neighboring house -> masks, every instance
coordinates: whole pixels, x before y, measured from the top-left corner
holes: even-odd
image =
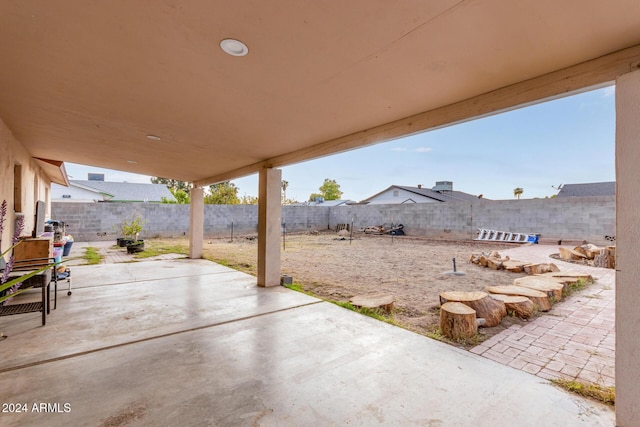
[[[52,184],[51,190],[52,194],[52,201],[63,202],[147,202],[160,203],[164,197],[171,201],[176,200],[164,184],[153,184],[99,181],[93,180],[69,180],[69,187]]]
[[[616,192],[616,181],[611,182],[588,183],[576,184],[565,184],[557,195],[558,198],[563,197],[579,197],[602,196],[615,196]]]
[[[481,197],[459,191],[453,191],[453,183],[449,181],[438,181],[432,189],[424,188],[420,185],[415,187],[392,185],[386,189],[362,201],[361,204],[393,204],[416,203],[446,202],[453,201],[476,200]]]

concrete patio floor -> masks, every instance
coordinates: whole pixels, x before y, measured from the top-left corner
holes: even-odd
[[[533,426],[614,426],[615,418],[613,409],[565,392],[541,378],[282,287],[265,289],[255,286],[255,278],[204,260],[170,260],[120,264],[73,267],[73,295],[67,297],[64,285],[59,289],[58,307],[48,318],[47,325],[41,328],[39,313],[0,318],[0,330],[10,337],[0,343],[0,395],[3,403],[25,403],[27,412],[0,412],[1,426],[137,425],[286,426],[314,425]],[[59,404],[58,411],[36,412],[33,405],[42,403]]]

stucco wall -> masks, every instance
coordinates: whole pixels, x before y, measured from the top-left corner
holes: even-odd
[[[475,237],[478,228],[487,228],[514,232],[539,233],[544,238],[557,239],[584,240],[598,244],[606,244],[605,236],[615,236],[615,196],[603,197],[493,201],[455,202],[400,205],[361,205],[332,207],[310,206],[284,206],[282,216],[288,231],[298,231],[335,229],[337,224],[353,222],[356,229],[371,225],[402,223],[408,235],[427,236],[434,238],[470,239]],[[116,239],[119,224],[135,212],[139,212],[147,221],[144,237],[188,235],[189,219],[189,205],[130,203],[65,203],[53,202],[52,217],[69,223],[68,231],[78,240],[83,241]],[[232,220],[235,234],[257,233],[257,205],[205,205],[204,220],[204,236],[230,236]]]
[[[50,194],[49,190],[50,181],[27,151],[16,139],[4,122],[0,118],[0,203],[5,199],[8,204],[8,217],[5,223],[5,229],[3,236],[2,248],[7,250],[14,228],[15,221],[14,200],[14,167],[19,164],[22,168],[22,175],[20,192],[22,205],[20,210],[26,220],[23,235],[31,235],[35,221],[35,204],[38,199],[47,202],[47,217],[50,211]]]
[[[640,204],[640,173],[638,173],[638,160],[640,156],[640,123],[638,119],[640,112],[640,70],[621,76],[616,82],[616,166],[618,205],[617,227],[620,233],[620,238],[617,246],[616,273],[616,357],[615,365],[616,373],[616,420],[618,426],[640,426],[640,366],[637,359],[640,354],[640,339],[638,339],[638,330],[640,326],[640,288],[638,284],[640,280],[640,266],[637,245],[640,234],[640,216],[637,211]]]
[[[104,196],[96,191],[92,191],[82,188],[70,185],[69,187],[62,186],[54,183],[51,187],[51,196],[52,200],[61,201],[68,203],[90,203],[104,200]],[[68,195],[68,198],[63,197]]]

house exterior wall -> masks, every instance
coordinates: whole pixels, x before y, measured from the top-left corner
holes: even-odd
[[[391,188],[375,196],[368,201],[368,204],[401,204],[406,201],[406,203],[426,203],[439,202],[430,198],[398,188]],[[396,192],[397,196],[393,194]]]
[[[640,339],[638,339],[638,329],[640,325],[640,311],[638,307],[640,300],[640,289],[638,285],[640,278],[640,268],[637,244],[640,234],[640,218],[637,210],[640,203],[638,161],[640,154],[640,124],[637,119],[640,114],[640,70],[620,76],[616,82],[616,172],[618,213],[617,223],[620,239],[617,246],[616,272],[616,358],[615,362],[616,380],[616,425],[623,427],[640,425],[640,366],[637,361],[640,350]]]
[[[544,239],[586,240],[598,245],[611,244],[604,236],[615,236],[615,197],[610,196],[584,198],[544,199],[432,203],[372,205],[352,205],[332,207],[312,206],[283,206],[282,218],[288,232],[335,229],[338,224],[350,224],[353,219],[355,230],[371,225],[390,224],[403,224],[408,235],[429,237],[439,239],[473,239],[479,228],[484,228],[526,233],[540,233]],[[189,228],[189,205],[134,203],[63,203],[53,202],[53,218],[69,223],[68,231],[78,240],[83,241],[115,239],[118,235],[119,224],[135,212],[139,212],[148,222],[143,236],[187,236]],[[257,233],[257,205],[205,205],[204,216],[204,235],[209,237],[230,235],[232,220],[235,234]]]
[[[64,202],[68,203],[72,202],[76,203],[83,202],[95,202],[104,200],[104,198],[99,192],[88,190],[71,185],[68,187],[63,186],[53,183],[51,187],[51,200],[57,202]],[[64,198],[65,195],[71,196],[67,198]]]
[[[23,235],[30,235],[35,226],[35,209],[36,201],[41,200],[46,203],[45,217],[50,217],[50,180],[47,175],[43,173],[41,169],[28,152],[13,135],[11,131],[0,118],[0,203],[5,199],[8,205],[6,222],[4,224],[4,232],[2,238],[2,249],[5,250],[9,247],[11,238],[14,232],[15,221],[16,217],[14,193],[14,186],[16,182],[14,178],[14,167],[17,165],[21,166],[21,175],[19,191],[21,202],[20,214],[24,215],[25,225]]]

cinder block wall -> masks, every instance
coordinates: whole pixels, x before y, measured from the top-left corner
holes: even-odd
[[[75,203],[53,202],[51,218],[66,222],[68,232],[78,241],[113,240],[120,236],[120,226],[124,220],[130,220],[137,212],[145,221],[144,230],[141,237],[176,237],[189,235],[189,205],[137,203]],[[204,231],[206,237],[230,236],[232,225],[234,234],[246,234],[257,233],[257,205],[205,205],[204,218]],[[299,231],[327,229],[329,225],[329,207],[286,206],[283,210],[283,221],[288,231]]]
[[[584,240],[601,245],[607,244],[606,236],[615,236],[615,195],[604,197],[594,197],[485,201],[408,204],[400,205],[357,205],[341,207],[331,209],[330,227],[334,228],[338,223],[349,223],[353,220],[355,229],[370,225],[391,224],[403,224],[407,234],[442,238],[465,239],[475,238],[478,228],[492,229],[512,232],[539,233],[542,238],[573,240]]]
[[[536,233],[547,239],[584,240],[601,245],[607,244],[606,236],[615,236],[615,196],[602,197],[540,199],[434,203],[393,205],[359,205],[334,207],[298,206],[284,206],[282,217],[288,231],[295,232],[299,231],[335,229],[338,224],[349,224],[353,221],[355,230],[372,225],[390,224],[403,224],[408,235],[427,236],[432,238],[473,239],[479,227],[513,232]],[[165,237],[189,235],[189,205],[134,203],[71,203],[53,202],[52,207],[52,218],[68,222],[68,231],[77,241],[112,240],[119,236],[119,225],[137,212],[147,221],[143,237],[161,236]],[[230,235],[232,221],[235,234],[257,233],[257,205],[205,205],[205,237],[225,236]]]
[[[123,221],[130,220],[137,212],[144,219],[145,223],[142,237],[176,237],[189,235],[189,205],[138,203],[73,203],[53,202],[52,207],[52,218],[63,221],[67,223],[67,231],[78,241],[111,240],[121,236],[119,229]],[[257,233],[257,205],[238,205],[234,206],[218,205],[205,205],[204,228],[206,236],[230,235],[233,221],[234,233]]]

